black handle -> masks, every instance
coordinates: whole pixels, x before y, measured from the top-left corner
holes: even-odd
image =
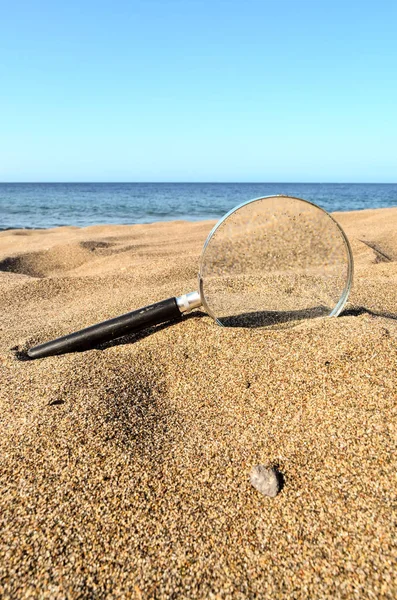
[[[120,337],[134,331],[142,329],[148,326],[180,318],[181,314],[175,298],[173,297],[106,321],[31,348],[27,353],[30,358],[41,358],[47,356],[65,353],[80,350],[85,350],[104,342]]]

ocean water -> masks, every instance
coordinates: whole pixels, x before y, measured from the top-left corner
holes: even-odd
[[[235,206],[245,201],[266,195],[285,194],[302,198],[313,202],[330,212],[397,206],[397,184],[347,184],[295,183],[0,183],[0,230],[12,228],[47,228],[65,225],[86,226],[96,224],[123,224],[144,223],[167,220],[197,220],[218,218]]]

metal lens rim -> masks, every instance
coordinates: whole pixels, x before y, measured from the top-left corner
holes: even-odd
[[[205,252],[212,238],[220,226],[232,215],[239,210],[248,205],[264,200],[268,200],[278,198],[287,198],[299,201],[312,206],[327,215],[337,228],[341,235],[346,248],[348,265],[346,283],[339,300],[335,307],[328,316],[335,317],[341,313],[348,299],[352,287],[354,272],[354,265],[352,251],[349,241],[344,231],[341,226],[329,212],[312,202],[298,197],[282,194],[274,195],[264,196],[249,200],[238,205],[229,211],[217,222],[208,235],[203,247],[200,259],[198,277],[199,290],[201,302],[206,311],[215,321],[219,326],[225,326],[215,315],[206,302],[202,274],[203,267],[205,260]]]

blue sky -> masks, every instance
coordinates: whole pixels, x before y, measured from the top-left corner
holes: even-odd
[[[0,181],[244,181],[397,182],[397,1],[341,1],[195,0],[138,0],[46,2],[37,0],[11,2],[0,0]]]

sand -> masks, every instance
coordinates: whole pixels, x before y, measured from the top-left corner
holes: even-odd
[[[200,249],[212,224],[179,222],[129,226],[68,227],[42,231],[7,231],[0,233],[0,476],[0,597],[5,598],[203,598],[395,598],[397,594],[396,526],[397,208],[334,214],[349,236],[355,259],[355,282],[348,306],[339,318],[316,318],[279,331],[219,327],[201,310],[171,326],[160,326],[94,350],[31,361],[23,360],[28,347],[161,299],[195,290]],[[275,499],[262,496],[250,483],[250,471],[257,464],[277,464],[285,484]]]

